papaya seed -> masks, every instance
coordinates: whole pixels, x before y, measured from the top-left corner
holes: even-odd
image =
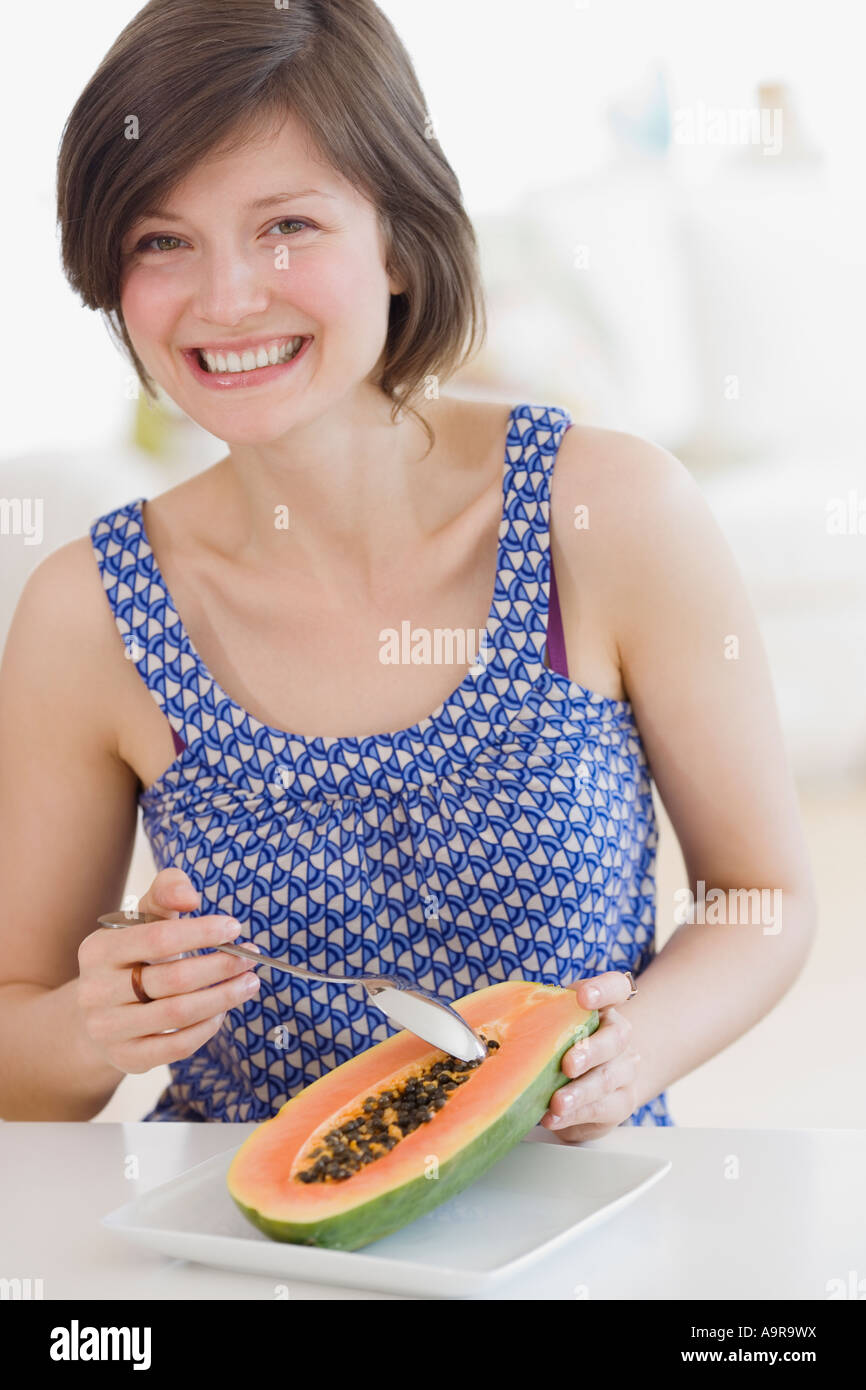
[[[421,1125],[429,1123],[446,1103],[451,1093],[466,1083],[484,1058],[467,1063],[448,1055],[431,1064],[422,1072],[414,1073],[389,1089],[366,1097],[357,1112],[331,1129],[307,1157],[315,1161],[297,1172],[296,1176],[304,1183],[343,1181],[389,1151]],[[490,1051],[496,1050],[499,1044],[480,1035]]]

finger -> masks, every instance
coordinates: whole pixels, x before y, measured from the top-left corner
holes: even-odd
[[[104,1046],[126,1042],[134,1038],[164,1033],[168,1030],[184,1029],[241,1005],[257,993],[261,985],[258,975],[248,970],[241,975],[208,988],[170,996],[147,1004],[135,1000],[113,1008],[95,1011],[90,1020],[91,1037]]]
[[[551,1099],[549,1110],[549,1127],[555,1128],[574,1123],[584,1109],[635,1079],[640,1058],[637,1052],[630,1052],[616,1056],[577,1080],[559,1089]]]
[[[139,911],[154,914],[160,917],[169,917],[178,913],[194,911],[200,906],[200,895],[185,872],[177,867],[172,866],[162,870],[156,875],[147,891],[139,903]]]
[[[576,1114],[572,1123],[562,1127],[554,1127],[557,1138],[569,1143],[595,1139],[627,1120],[637,1108],[637,1098],[635,1084],[629,1083],[580,1109]]]
[[[589,977],[572,986],[582,1007],[589,1009],[599,1009],[625,1002],[632,992],[631,976],[629,972],[610,971],[597,976]]]
[[[128,968],[137,962],[158,962],[185,952],[215,947],[222,943],[236,940],[242,933],[242,926],[235,918],[214,914],[209,915],[164,919],[154,922],[137,924],[118,930],[102,930],[105,939],[100,945],[102,961],[114,968]]]
[[[143,964],[139,981],[152,1000],[206,988],[249,971],[250,962],[216,950],[203,955],[193,954],[182,960]],[[82,974],[78,983],[79,1002],[85,1009],[111,1009],[139,1001],[133,989],[131,965],[108,968],[101,961],[99,969],[90,969]],[[250,943],[246,943],[248,949],[259,950]]]
[[[191,956],[184,960],[144,965],[141,971],[141,982],[145,992],[154,1000],[191,992],[234,978],[250,970],[250,962],[217,950],[209,954]],[[137,998],[131,986],[131,975],[118,971],[111,971],[109,977],[113,990],[113,996],[106,996],[103,1002],[107,1004],[119,1004],[131,1002]],[[244,943],[249,949],[258,950],[249,943]]]
[[[612,1007],[603,1012],[598,1029],[587,1038],[576,1044],[566,1052],[560,1066],[567,1076],[574,1078],[626,1050],[632,1033],[632,1023]]]
[[[133,1074],[142,1074],[158,1066],[167,1065],[191,1055],[218,1032],[225,1019],[225,1012],[197,1024],[170,1034],[144,1037],[132,1040],[114,1051],[114,1063],[124,1071]]]

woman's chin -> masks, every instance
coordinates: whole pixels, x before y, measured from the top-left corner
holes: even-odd
[[[256,414],[255,418],[244,419],[236,417],[218,419],[193,416],[186,407],[185,412],[203,429],[221,440],[229,446],[266,447],[281,439],[299,423],[296,412],[274,412],[273,418],[261,413]]]

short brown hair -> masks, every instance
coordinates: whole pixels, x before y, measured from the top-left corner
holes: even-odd
[[[475,232],[463,205],[458,180],[431,131],[424,98],[409,56],[389,20],[371,0],[292,0],[282,9],[272,0],[150,0],[123,30],[80,95],[64,127],[57,167],[57,203],[63,270],[85,306],[103,311],[114,335],[124,346],[148,395],[155,396],[153,384],[133,348],[120,308],[121,246],[126,231],[148,206],[158,205],[207,152],[239,147],[255,128],[290,113],[299,120],[322,155],[375,205],[384,234],[388,269],[407,289],[392,298],[379,385],[392,402],[392,416],[419,399],[427,376],[446,379],[470,357],[485,338],[486,322]],[[138,139],[125,138],[130,115],[137,117]]]

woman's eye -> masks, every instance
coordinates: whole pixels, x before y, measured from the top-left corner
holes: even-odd
[[[159,234],[142,240],[136,247],[136,252],[153,252],[157,254],[171,252],[184,243],[181,238],[167,234]],[[282,236],[310,229],[312,225],[302,220],[286,217],[273,224],[271,229],[277,228]]]
[[[135,248],[140,251],[146,251],[156,246],[157,251],[175,250],[175,246],[156,245],[159,243],[171,242],[179,245],[182,239],[168,235],[158,235],[144,240]]]
[[[287,217],[273,224],[273,226],[278,228],[289,227],[297,228],[303,230],[308,228],[310,224],[297,219]],[[283,235],[286,233],[282,232],[279,234]]]

